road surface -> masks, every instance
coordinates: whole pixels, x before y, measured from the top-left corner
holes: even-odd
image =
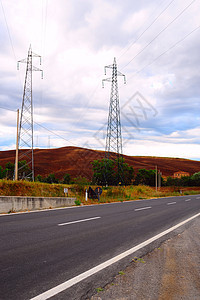
[[[115,269],[127,264],[130,259],[130,253],[117,260],[115,264],[111,262],[109,267],[105,268],[104,263],[166,230],[195,215],[200,213],[200,195],[174,197],[98,205],[78,207],[38,212],[5,215],[0,217],[0,264],[1,268],[0,279],[0,299],[5,300],[20,299],[46,299],[53,295],[52,299],[85,299],[93,291],[107,281],[117,273]],[[146,251],[152,247],[153,243],[145,247]],[[95,268],[100,264],[101,268],[95,273]],[[88,271],[85,277],[80,277]],[[79,281],[75,285],[75,280]]]

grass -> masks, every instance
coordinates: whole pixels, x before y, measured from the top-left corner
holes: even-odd
[[[118,273],[119,275],[123,275],[126,274],[122,271],[119,271]]]
[[[146,262],[142,259],[144,258],[133,257],[135,258],[131,260],[134,262],[139,262],[144,263]]]
[[[37,182],[18,181],[14,181],[0,180],[0,196],[18,196],[41,197],[64,197],[64,188],[68,186],[69,197],[76,197],[77,200],[76,205],[85,204],[94,204],[105,203],[120,202],[132,200],[138,200],[162,197],[177,196],[193,194],[200,194],[200,187],[189,188],[185,188],[163,187],[156,192],[154,187],[144,186],[141,185],[137,186],[128,186],[108,187],[104,188],[101,196],[100,197],[100,202],[96,199],[89,199],[86,203],[85,198],[85,189],[90,187],[87,185],[80,185],[76,184],[72,185],[56,184],[49,184]],[[91,188],[95,189],[96,185]],[[180,190],[183,190],[181,195]]]
[[[102,290],[103,292],[103,288],[99,287],[100,288],[96,288],[97,293],[101,292]]]
[[[0,181],[0,196],[20,196],[41,197],[64,197],[64,187],[67,187],[67,185],[57,184],[50,184],[35,182],[21,181],[1,180]],[[69,190],[69,196],[74,196],[74,194]]]

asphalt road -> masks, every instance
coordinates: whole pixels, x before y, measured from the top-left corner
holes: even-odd
[[[188,218],[200,212],[200,195],[186,196],[137,201],[80,207],[29,213],[0,216],[0,299],[5,300],[20,299],[31,299],[52,288],[114,257]],[[115,268],[109,267],[97,274],[93,275],[64,291],[56,295],[51,299],[85,299],[92,289],[96,288],[116,272]],[[43,299],[40,295],[37,299]]]

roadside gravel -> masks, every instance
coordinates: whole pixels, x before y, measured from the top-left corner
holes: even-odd
[[[113,282],[104,287],[103,290],[94,295],[90,300],[145,300],[181,300],[200,300],[200,218],[197,218],[180,234],[162,243],[160,247],[155,249],[151,252],[141,258],[135,258],[129,266],[124,270],[120,270],[119,274],[114,278]]]

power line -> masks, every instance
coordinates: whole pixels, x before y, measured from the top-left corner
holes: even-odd
[[[58,134],[44,126],[40,124],[35,121],[34,120],[34,124],[35,124],[46,130],[56,136],[74,145],[74,146],[78,146],[72,142],[69,140],[68,140],[62,136]],[[17,110],[14,110],[3,107],[0,106],[0,109],[2,109],[14,112],[15,112],[16,114]]]
[[[156,35],[147,45],[132,58],[127,64],[123,66],[121,70],[122,70],[126,67],[139,55],[154,41],[171,25],[173,23],[188,9],[196,0],[193,0],[190,4],[185,7],[173,20]]]
[[[5,21],[8,34],[12,50],[14,55],[15,61],[17,61],[17,60],[14,49],[11,36],[7,20],[5,12],[3,5],[2,0],[1,1],[1,5]]]
[[[9,39],[11,46],[15,61],[17,61],[17,60],[13,44],[9,28],[5,12],[4,7],[2,1],[3,0],[0,0],[1,1],[1,5],[4,18],[6,26],[7,31],[8,33]],[[19,75],[15,75],[18,77],[20,85],[22,86],[22,82],[20,77]]]
[[[34,124],[36,124],[49,132],[58,137],[72,144],[77,147],[77,145],[70,141],[60,135],[55,133],[55,132],[40,124],[34,121]]]
[[[135,44],[144,34],[158,19],[168,8],[175,0],[172,0],[160,13],[143,32],[139,35],[137,39],[132,42],[128,47],[119,57],[119,59]]]
[[[174,44],[172,46],[162,53],[152,61],[148,64],[144,66],[144,67],[137,71],[130,77],[128,78],[130,79],[132,78],[137,74],[141,72],[147,67],[154,63],[156,61],[161,57],[174,48],[183,41],[187,38],[193,33],[199,29],[200,29],[200,25],[194,29],[184,37]]]
[[[14,112],[17,112],[17,110],[14,110],[3,107],[0,106],[0,109],[6,110]]]
[[[144,34],[156,21],[168,8],[175,0],[172,0],[160,13],[153,21],[141,34],[132,44],[128,46],[128,48],[118,57],[120,58],[137,42]],[[86,104],[85,107],[88,107],[90,102],[92,101],[90,100],[94,98],[93,97],[97,90],[99,86],[99,82],[93,91],[90,95],[89,100]],[[160,6],[159,4],[158,8]],[[99,75],[98,79],[100,77]],[[163,0],[162,3],[164,2]],[[157,11],[157,8],[156,9]]]

